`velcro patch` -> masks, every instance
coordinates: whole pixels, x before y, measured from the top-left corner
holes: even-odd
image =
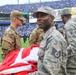
[[[57,58],[59,58],[61,55],[61,51],[57,51],[56,49],[52,48],[52,55],[53,55]]]
[[[11,43],[11,39],[8,37],[5,37],[2,39],[8,42]]]

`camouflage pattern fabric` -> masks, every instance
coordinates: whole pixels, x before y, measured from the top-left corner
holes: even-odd
[[[76,75],[76,22],[74,20],[70,19],[66,22],[66,23],[64,27],[65,29],[65,38],[67,42],[68,45],[67,50],[68,54],[67,67],[67,72],[68,74],[66,75]]]
[[[30,35],[29,40],[30,45],[37,44],[39,44],[42,40],[43,33],[44,33],[42,29],[38,28],[35,28]]]
[[[2,37],[2,58],[4,59],[7,54],[11,51],[14,50],[22,48],[21,47],[20,37],[17,31],[17,29],[16,31],[13,27],[9,26],[5,31]]]
[[[39,59],[37,67],[38,67],[38,71],[37,71],[33,73],[27,74],[30,75],[66,75],[66,67],[67,53],[66,49],[67,45],[67,44],[62,34],[58,31],[57,31],[55,27],[50,28],[46,33],[44,33],[42,42],[40,44],[40,49],[38,53]]]

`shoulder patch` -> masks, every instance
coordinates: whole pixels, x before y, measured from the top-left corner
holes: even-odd
[[[52,48],[52,55],[53,55],[57,58],[59,58],[61,55],[61,51],[58,51],[54,48]]]
[[[5,40],[7,42],[11,43],[12,40],[8,37],[4,37],[3,40]]]

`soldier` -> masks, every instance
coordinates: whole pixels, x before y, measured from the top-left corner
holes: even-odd
[[[30,45],[36,44],[40,44],[41,40],[42,42],[42,37],[44,33],[43,30],[38,27],[36,27],[32,32],[30,35],[29,40]]]
[[[25,32],[23,36],[24,44],[26,42],[27,38],[26,34]]]
[[[62,9],[61,13],[61,17],[63,22],[65,25],[64,24],[65,34],[65,38],[67,42],[68,45],[67,48],[68,57],[67,62],[67,75],[76,75],[76,22],[72,19],[71,18],[71,9],[67,8],[63,8],[65,9]]]
[[[4,59],[7,54],[13,50],[20,49],[21,47],[20,37],[19,34],[16,29],[20,26],[22,26],[23,22],[24,22],[25,18],[24,18],[22,13],[18,11],[15,10],[11,12],[10,17],[11,23],[9,27],[5,30],[3,35],[2,38],[2,58]]]
[[[33,17],[37,18],[37,22],[39,27],[40,28],[44,30],[43,39],[40,44],[40,46],[38,54],[39,58],[37,66],[38,70],[35,72],[27,74],[30,75],[66,75],[66,45],[67,47],[66,42],[63,36],[59,31],[57,31],[54,25],[54,21],[55,15],[54,9],[51,8],[46,6],[42,6],[44,7],[40,7],[37,11],[33,13]]]

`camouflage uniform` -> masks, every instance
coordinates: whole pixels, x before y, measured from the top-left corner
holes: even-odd
[[[64,27],[65,29],[65,38],[68,44],[67,50],[68,54],[67,67],[67,72],[68,74],[66,75],[76,75],[76,22],[71,19],[69,19],[66,23]]]
[[[67,68],[67,75],[76,75],[76,20],[71,18],[71,9],[69,8],[63,8],[61,12],[61,16],[62,20],[65,25],[64,26],[65,33],[64,34],[66,35],[64,35],[68,45],[67,48],[68,57],[67,60],[67,66],[66,64]]]
[[[74,18],[73,19],[76,23],[76,18]]]
[[[30,35],[29,41],[30,45],[35,44],[39,44],[42,40],[43,32],[44,34],[43,30],[37,27],[37,28],[34,29]]]
[[[59,31],[57,31],[55,27],[51,27],[46,33],[44,33],[42,42],[40,44],[40,48],[38,53],[39,59],[38,64],[37,68],[38,66],[38,71],[28,74],[29,75],[66,75],[66,58],[67,60],[66,55],[67,54],[66,49],[67,45],[65,39],[64,40],[63,35],[60,34]]]
[[[20,49],[21,48],[21,44],[19,35],[17,31],[18,30],[16,30],[11,26],[9,26],[5,31],[2,37],[2,58],[6,58],[4,57],[11,51],[16,49]]]

